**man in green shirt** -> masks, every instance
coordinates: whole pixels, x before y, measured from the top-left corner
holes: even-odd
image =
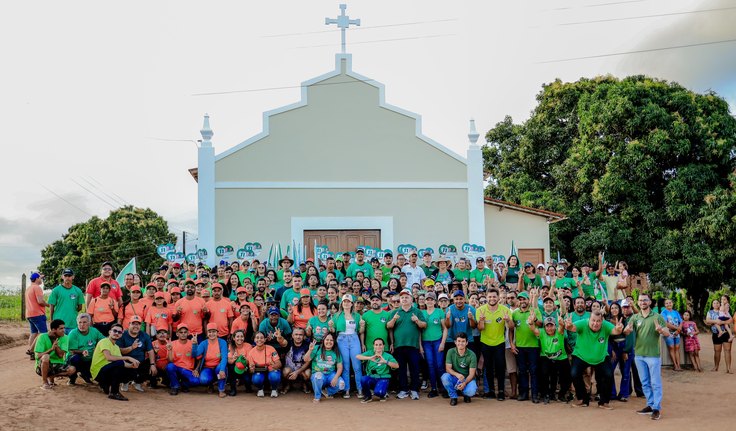
[[[457,263],[453,269],[454,277],[455,275],[455,280],[469,282],[471,277],[470,264],[469,260],[466,258],[460,258]]]
[[[479,285],[487,287],[487,283],[497,284],[494,271],[486,266],[485,260],[481,257],[476,259],[476,268],[470,272],[470,280],[476,281]]]
[[[52,319],[59,319],[64,321],[66,333],[68,334],[77,327],[76,322],[76,318],[84,303],[84,294],[81,289],[73,284],[74,277],[74,273],[72,269],[68,268],[63,270],[62,275],[62,284],[57,285],[52,291],[49,297],[48,302],[50,306],[50,314]]]
[[[636,336],[634,348],[635,356],[634,360],[637,368],[647,402],[647,406],[636,413],[645,415],[651,414],[651,420],[659,420],[661,416],[662,384],[661,379],[660,336],[668,337],[670,333],[662,316],[651,310],[651,298],[649,294],[644,292],[639,294],[638,301],[640,312],[632,316],[624,331],[627,335],[634,332]]]
[[[458,391],[463,392],[463,399],[465,403],[470,403],[477,390],[477,385],[475,381],[475,377],[477,366],[477,358],[475,354],[467,348],[468,338],[466,334],[462,332],[455,335],[455,346],[448,351],[445,362],[446,372],[442,375],[441,380],[444,387],[450,397],[450,406],[457,406]]]
[[[362,318],[365,322],[365,346],[373,346],[373,342],[379,338],[383,339],[389,346],[389,351],[393,344],[389,339],[389,333],[386,327],[386,325],[389,319],[389,313],[381,308],[382,300],[380,296],[374,293],[370,298],[370,310],[363,313]]]
[[[400,294],[400,307],[390,313],[391,318],[387,323],[387,328],[393,330],[394,342],[394,350],[393,354],[399,364],[399,392],[396,398],[403,399],[410,395],[413,400],[418,400],[420,383],[419,378],[419,365],[420,360],[419,341],[422,329],[426,328],[427,324],[421,311],[413,305],[413,298],[410,289],[403,289]],[[407,378],[407,366],[411,375],[411,394],[408,393],[409,385]]]
[[[381,267],[382,273],[382,282],[387,283],[390,277],[392,268],[394,266],[392,253],[388,252],[384,255],[384,263]]]
[[[427,251],[423,253],[422,259],[423,263],[418,266],[424,271],[426,277],[428,277],[438,268],[432,264],[432,254]]]
[[[500,402],[505,400],[504,385],[506,367],[505,352],[505,329],[513,327],[510,310],[504,305],[499,304],[499,291],[495,288],[491,288],[487,293],[487,304],[480,306],[476,311],[477,328],[480,332],[481,352],[483,356],[488,384],[490,390],[484,394],[483,399],[497,398]],[[494,391],[493,375],[497,380],[498,393]]]
[[[583,377],[585,369],[593,366],[599,396],[598,407],[604,409],[609,410],[613,409],[609,404],[612,389],[613,371],[607,359],[609,336],[621,334],[624,328],[620,320],[615,326],[610,322],[604,321],[602,312],[595,310],[588,320],[580,320],[574,323],[569,315],[565,322],[567,331],[577,332],[577,339],[572,361],[571,373],[578,402],[572,406],[579,407],[587,407],[590,402],[590,395],[586,389]]]
[[[280,308],[285,311],[289,312],[289,305],[294,306],[297,304],[300,299],[301,295],[302,279],[300,276],[294,276],[292,279],[292,288],[288,290],[285,290],[281,296],[280,304]]]
[[[363,272],[364,276],[368,278],[373,278],[374,273],[373,268],[370,263],[366,262],[364,259],[365,255],[363,249],[357,249],[355,256],[355,262],[351,263],[348,267],[346,276],[354,280],[357,272],[359,271]]]
[[[77,316],[76,323],[77,328],[71,331],[68,336],[68,355],[67,362],[76,368],[76,370],[87,384],[92,384],[90,368],[92,356],[97,343],[105,337],[95,328],[90,326],[91,317],[86,313],[82,313]],[[69,377],[69,384],[74,385],[76,381],[77,374],[75,373]]]
[[[65,334],[65,328],[64,321],[60,319],[56,319],[51,322],[49,332],[41,334],[37,337],[34,350],[36,367],[36,373],[42,377],[43,384],[41,389],[53,389],[55,377],[66,376],[70,376],[76,373],[76,369],[72,366],[65,363],[65,359],[68,349],[68,339]]]

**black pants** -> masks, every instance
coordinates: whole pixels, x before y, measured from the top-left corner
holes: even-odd
[[[129,374],[132,380],[136,383],[140,384],[146,381],[151,381],[152,377],[150,371],[150,362],[147,358],[140,362],[138,368],[129,369]]]
[[[410,390],[418,392],[420,388],[419,377],[419,362],[420,356],[418,348],[406,346],[396,347],[395,346],[393,355],[397,361],[399,366],[398,370],[399,378],[399,387],[400,391],[406,391]],[[409,382],[407,382],[407,366],[408,368],[411,380],[411,385],[409,388]]]
[[[91,374],[90,370],[91,364],[91,360],[86,360],[82,355],[78,354],[74,354],[69,357],[68,362],[69,365],[74,366],[78,373],[84,378],[91,379]],[[76,381],[76,373],[74,376],[70,376],[71,381]]]
[[[125,366],[124,361],[120,360],[118,361],[114,361],[102,367],[98,373],[96,379],[100,386],[106,393],[117,394],[119,393],[119,387],[120,383],[131,381],[132,375]]]
[[[613,377],[613,371],[610,365],[610,361],[608,357],[602,362],[596,365],[589,364],[576,356],[573,356],[571,373],[576,393],[577,398],[585,404],[589,404],[590,400],[590,394],[586,391],[583,375],[586,368],[593,367],[594,371],[598,394],[600,398],[599,405],[605,404],[609,403],[611,395],[611,388]]]
[[[506,362],[505,357],[505,344],[503,342],[495,346],[491,346],[481,343],[480,347],[484,362],[484,367],[487,378],[489,389],[491,393],[495,393],[493,377],[495,377],[498,390],[498,395],[504,395]]]
[[[251,374],[247,371],[241,374],[236,373],[234,364],[228,364],[228,368],[227,379],[229,385],[231,389],[236,387],[236,385],[240,383],[245,385],[246,388],[249,389],[251,384]]]
[[[560,387],[559,399],[563,399],[569,389],[571,381],[571,375],[570,364],[567,358],[560,360],[551,359],[545,356],[541,356],[539,366],[539,391],[541,396],[546,396],[553,397],[559,381]]]

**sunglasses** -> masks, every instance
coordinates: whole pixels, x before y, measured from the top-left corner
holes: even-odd
[[[114,329],[110,331],[111,333],[116,334],[121,334],[124,332],[118,329]]]

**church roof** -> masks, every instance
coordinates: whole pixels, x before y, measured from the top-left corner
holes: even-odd
[[[508,208],[514,210],[519,211],[538,216],[545,217],[549,223],[555,223],[567,219],[567,216],[563,214],[541,209],[526,206],[502,200],[486,197],[484,199],[484,204],[495,206],[500,208],[500,210]]]

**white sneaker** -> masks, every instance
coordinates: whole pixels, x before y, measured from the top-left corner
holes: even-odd
[[[124,392],[128,392],[129,388],[129,383],[122,383],[120,389],[120,391]]]
[[[344,393],[343,398],[346,399],[350,399],[351,395],[350,395],[349,391],[348,391]]]
[[[418,392],[415,391],[411,391],[411,399],[413,400],[417,400],[419,399],[419,395]]]
[[[277,398],[278,396],[278,391],[276,390],[272,390],[271,393],[271,398]]]
[[[428,387],[428,383],[426,380],[422,382],[421,386],[421,390],[426,390]]]
[[[144,390],[141,384],[137,383],[134,383],[133,386],[136,391],[140,392],[144,392]]]
[[[260,389],[257,393],[257,397],[264,397],[264,393],[263,389]]]
[[[363,394],[361,390],[360,389],[357,393],[357,397],[361,399],[363,398]]]
[[[405,391],[400,391],[397,395],[396,397],[399,399],[404,399],[408,397],[409,395],[409,393]]]

